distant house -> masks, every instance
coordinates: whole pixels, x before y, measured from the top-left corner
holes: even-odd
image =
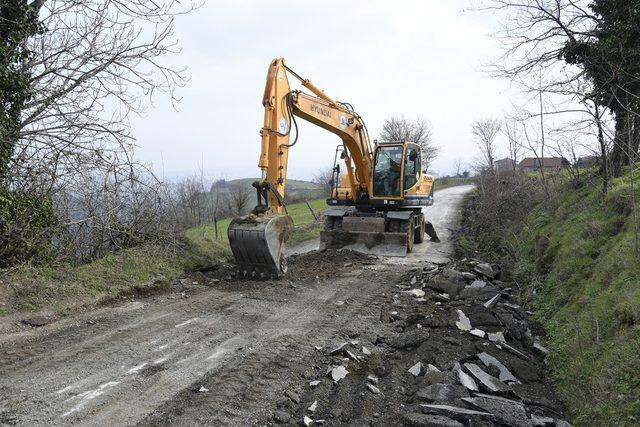
[[[543,170],[548,171],[553,171],[558,170],[569,167],[571,164],[566,158],[562,157],[546,157],[542,158],[530,157],[522,160],[518,165],[519,169],[524,172],[531,172]]]
[[[494,167],[496,172],[511,171],[515,169],[515,162],[513,159],[509,158],[505,158],[498,160],[494,161]]]
[[[588,168],[597,166],[600,162],[600,156],[594,156],[587,156],[581,157],[577,160],[576,165],[578,167],[584,168]]]

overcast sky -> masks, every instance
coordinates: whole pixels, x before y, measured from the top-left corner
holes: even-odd
[[[291,68],[314,83],[335,99],[350,102],[366,121],[372,138],[377,137],[383,120],[393,115],[409,117],[423,116],[432,124],[434,141],[443,148],[432,169],[441,173],[451,172],[455,158],[468,162],[478,156],[470,131],[473,119],[502,114],[509,104],[507,83],[490,78],[479,69],[499,55],[497,43],[490,35],[495,29],[492,17],[464,9],[471,5],[465,0],[367,1],[326,0],[310,2],[277,0],[269,1],[230,1],[208,0],[200,10],[176,20],[176,36],[183,51],[170,59],[171,63],[187,66],[191,81],[177,93],[182,98],[175,111],[165,99],[158,97],[142,118],[132,118],[133,133],[137,140],[137,157],[168,177],[193,173],[202,163],[207,176],[233,178],[258,176],[259,136],[263,115],[261,98],[269,62],[276,57],[284,57]],[[289,178],[310,179],[319,170],[330,166],[339,138],[299,119],[300,141],[290,152]]]

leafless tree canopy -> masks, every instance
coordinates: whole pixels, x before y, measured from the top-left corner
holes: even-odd
[[[333,179],[334,171],[333,173],[333,168],[329,167],[318,171],[315,175],[313,179],[314,183],[321,187],[323,196],[328,197],[330,196],[332,187]]]
[[[489,169],[491,171],[493,171],[497,147],[495,141],[501,129],[501,124],[499,120],[495,118],[485,118],[487,119],[476,120],[472,126],[472,132],[475,138],[476,143],[484,158],[485,164]]]
[[[384,121],[379,137],[383,141],[408,141],[417,143],[423,148],[422,161],[424,169],[428,170],[432,163],[439,153],[440,149],[434,142],[432,136],[432,130],[430,125],[424,118],[420,117],[413,121],[409,120],[404,117],[392,117]]]

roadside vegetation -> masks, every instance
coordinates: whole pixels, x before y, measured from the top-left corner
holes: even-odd
[[[611,180],[609,190],[604,196],[598,174],[592,171],[577,182],[565,179],[566,173],[549,176],[553,183],[550,195],[546,194],[539,178],[521,176],[498,182],[480,178],[478,190],[466,200],[463,231],[458,240],[458,251],[464,256],[488,256],[501,265],[505,275],[514,277],[520,285],[520,296],[524,305],[535,313],[535,317],[546,329],[550,353],[546,359],[548,371],[576,425],[638,425],[640,410],[640,289],[640,190],[635,172],[629,172]],[[500,222],[495,221],[497,212],[501,212]]]
[[[227,228],[231,220],[227,218],[217,222],[218,238],[213,223],[187,229],[182,237],[161,243],[150,242],[119,250],[87,263],[76,265],[66,262],[55,262],[37,266],[26,264],[6,271],[0,278],[0,283],[4,288],[0,298],[0,315],[7,314],[17,311],[45,309],[58,311],[71,306],[99,301],[138,292],[142,293],[168,285],[172,281],[194,270],[208,268],[232,259],[227,237]],[[296,227],[289,241],[290,246],[318,235],[322,221],[317,221],[305,201],[287,206]],[[317,199],[308,203],[319,218],[325,207],[325,199]]]

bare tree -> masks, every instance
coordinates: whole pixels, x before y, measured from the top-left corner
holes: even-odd
[[[333,184],[334,172],[333,168],[329,167],[318,171],[315,175],[313,179],[314,183],[321,187],[322,191],[322,195],[327,197],[331,195],[332,186]]]
[[[496,154],[496,143],[495,141],[501,129],[501,124],[499,120],[495,118],[487,118],[474,121],[472,127],[472,132],[475,138],[476,143],[484,158],[485,164],[493,174],[494,169],[494,162]]]
[[[462,176],[461,173],[461,172],[463,168],[462,160],[458,158],[456,158],[453,164],[455,176],[458,177]]]
[[[507,139],[508,157],[514,161],[512,167],[515,172],[523,147],[521,131],[520,127],[521,125],[514,117],[505,117],[503,132]]]
[[[404,117],[392,117],[384,121],[379,137],[383,141],[407,141],[414,142],[420,145],[422,149],[422,165],[425,170],[428,170],[434,160],[440,152],[440,148],[434,142],[432,136],[432,129],[426,119],[419,117],[412,121],[407,119]]]
[[[247,211],[251,197],[251,194],[248,187],[241,184],[234,187],[230,192],[225,195],[227,207],[229,211],[232,215],[242,215]]]

